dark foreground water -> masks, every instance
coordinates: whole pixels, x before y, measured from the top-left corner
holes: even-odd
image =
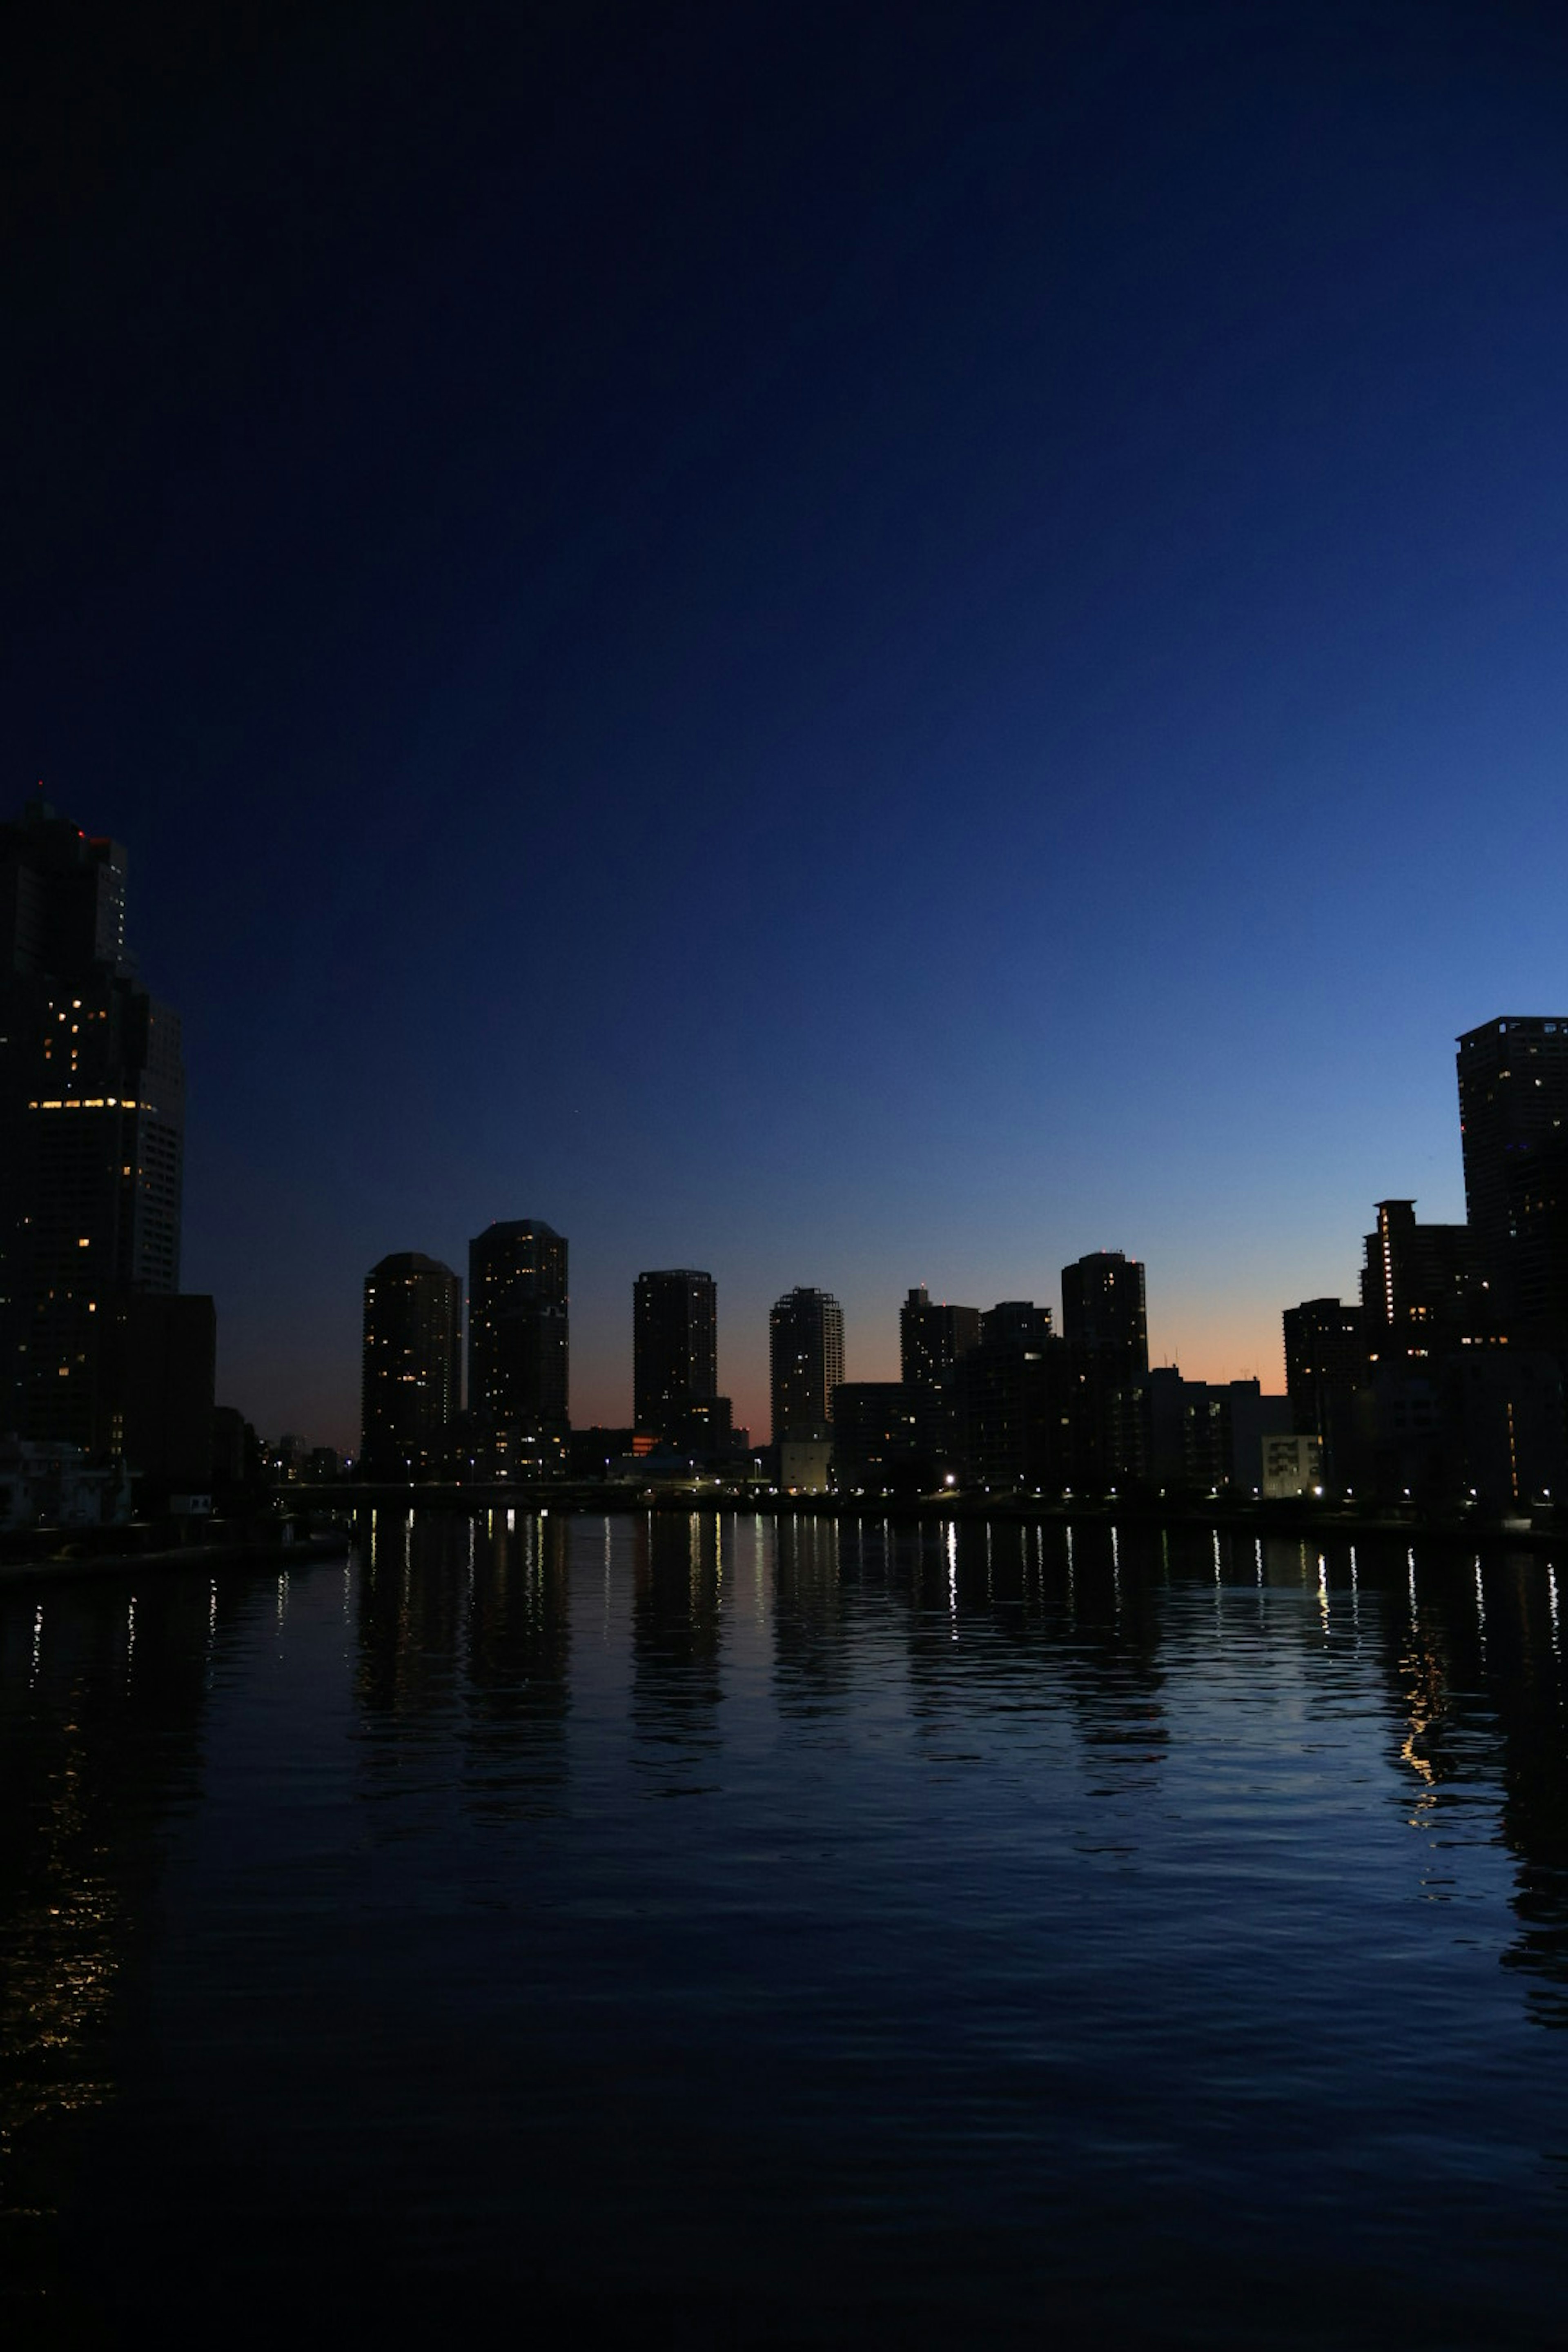
[[[584,2327],[626,2343],[1531,2345],[1560,2339],[1568,2304],[1568,1740],[1556,1572],[1550,1562],[1140,1534],[675,1519],[422,1519],[386,1514],[349,1565],[8,1591],[0,1601],[0,2312],[6,2342],[268,2341],[331,2330],[394,2341],[552,2340]]]

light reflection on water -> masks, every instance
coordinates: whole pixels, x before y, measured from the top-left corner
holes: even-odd
[[[595,1522],[512,1510],[466,1518],[381,1514],[347,1566],[14,1593],[0,1600],[0,2273],[14,2306],[102,2333],[178,2307],[274,2324],[268,2297],[397,2326],[518,2310],[729,2342],[992,2336],[1066,2341],[1530,2343],[1553,2333],[1562,2288],[1568,2002],[1568,1740],[1553,1563],[1174,1530],[721,1519],[674,1512]]]

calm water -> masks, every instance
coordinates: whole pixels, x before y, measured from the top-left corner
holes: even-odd
[[[442,2327],[534,2331],[595,2321],[637,2343],[1541,2344],[1561,2334],[1568,2251],[1568,1739],[1556,1570],[1548,1561],[1144,1534],[676,1519],[421,1519],[385,1514],[347,1565],[6,1591],[0,1603],[0,2311],[13,2341],[114,2343],[139,2327],[259,2342],[323,2321],[423,2342]]]

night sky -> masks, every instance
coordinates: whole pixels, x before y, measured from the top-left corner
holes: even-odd
[[[130,929],[145,980],[183,1012],[190,1086],[184,1282],[218,1297],[221,1393],[269,1432],[356,1443],[361,1280],[384,1252],[421,1248],[465,1270],[468,1238],[494,1217],[545,1217],[572,1243],[574,1421],[629,1419],[631,1283],[641,1267],[700,1265],[719,1281],[721,1384],[764,1431],[767,1304],[796,1282],[838,1293],[851,1379],[897,1376],[897,1302],[911,1282],[964,1302],[1058,1297],[1060,1264],[1100,1246],[1146,1260],[1152,1352],[1194,1377],[1281,1376],[1280,1307],[1353,1283],[1375,1199],[1463,1216],[1452,1038],[1496,1013],[1563,1012],[1568,530],[1568,9],[1502,5],[747,7],[41,11],[5,123],[5,814],[34,789],[132,850]]]

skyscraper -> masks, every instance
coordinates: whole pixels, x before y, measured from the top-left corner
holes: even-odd
[[[458,1409],[462,1296],[459,1276],[443,1264],[417,1252],[384,1256],[365,1278],[363,1295],[361,1469],[370,1477],[418,1478],[435,1467],[444,1431]]]
[[[1363,1310],[1359,1305],[1343,1303],[1337,1297],[1319,1297],[1283,1310],[1283,1329],[1287,1387],[1300,1434],[1321,1434],[1324,1418],[1321,1399],[1328,1391],[1354,1391],[1364,1385],[1368,1368]]]
[[[940,1396],[956,1361],[981,1341],[981,1317],[978,1308],[931,1301],[925,1286],[911,1287],[900,1310],[901,1375],[904,1385],[920,1396],[933,1402]]]
[[[796,1287],[777,1300],[770,1313],[770,1366],[773,1442],[826,1437],[830,1428],[832,1391],[844,1381],[843,1311],[835,1297],[814,1288]]]
[[[959,1457],[960,1435],[956,1417],[956,1386],[960,1363],[980,1344],[983,1320],[977,1308],[931,1300],[924,1285],[910,1288],[900,1315],[902,1387],[915,1417],[919,1449],[925,1478],[934,1484]]]
[[[1365,1237],[1361,1283],[1363,1328],[1370,1361],[1388,1365],[1395,1361],[1426,1363],[1464,1343],[1489,1336],[1493,1318],[1478,1237],[1468,1225],[1417,1223],[1413,1201],[1388,1200],[1376,1204],[1376,1228]]]
[[[40,1439],[116,1452],[123,1450],[127,1359],[104,1336],[131,1293],[174,1294],[179,1290],[184,1081],[177,1016],[137,982],[124,951],[126,853],[119,844],[88,836],[39,798],[0,831],[0,1425]]]
[[[1319,1297],[1283,1310],[1283,1328],[1286,1381],[1294,1433],[1321,1440],[1325,1473],[1334,1484],[1363,1483],[1360,1401],[1368,1388],[1369,1368],[1364,1314],[1360,1305],[1343,1303],[1337,1297]]]
[[[671,1440],[686,1431],[693,1404],[710,1402],[716,1395],[716,1286],[710,1273],[683,1268],[640,1273],[634,1285],[634,1416],[637,1428]]]
[[[1458,1038],[1457,1062],[1468,1223],[1477,1242],[1496,1318],[1514,1340],[1559,1346],[1565,1336],[1564,1311],[1568,1307],[1568,1018],[1509,1016],[1487,1023]]]
[[[1063,1335],[1069,1343],[1079,1342],[1096,1349],[1114,1352],[1120,1377],[1139,1379],[1148,1371],[1144,1266],[1141,1262],[1128,1260],[1121,1251],[1102,1251],[1087,1255],[1062,1269]]]
[[[960,1357],[953,1373],[955,1448],[965,1482],[990,1487],[1058,1488],[1072,1481],[1075,1399],[1068,1349],[1051,1331],[1051,1311],[1026,1301],[1002,1302],[981,1317],[981,1341]]]
[[[1089,1253],[1062,1269],[1063,1336],[1071,1358],[1074,1389],[1076,1478],[1106,1484],[1128,1473],[1126,1436],[1131,1393],[1146,1382],[1149,1373],[1144,1266],[1116,1250]]]
[[[469,1411],[485,1438],[502,1441],[498,1467],[521,1466],[534,1440],[563,1440],[568,1429],[568,1307],[566,1240],[542,1220],[495,1222],[469,1244]]]

